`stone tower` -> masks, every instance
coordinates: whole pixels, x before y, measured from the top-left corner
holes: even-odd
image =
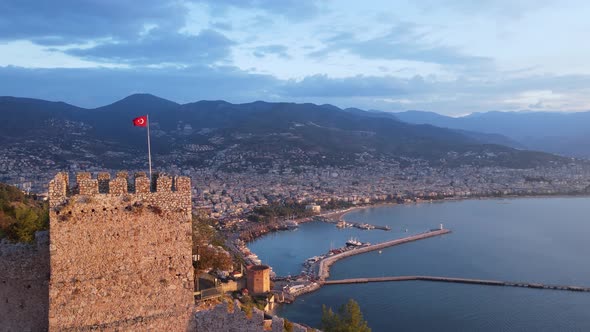
[[[70,188],[68,173],[59,173],[49,184],[50,217],[50,240],[49,331],[76,330],[151,330],[186,331],[189,326],[189,317],[193,307],[193,271],[191,259],[191,189],[190,178],[159,176],[152,187],[144,172],[136,174],[133,182],[128,182],[127,172],[120,172],[111,181],[109,173],[100,173],[97,179],[92,179],[89,173],[77,173],[77,185]]]
[[[247,267],[247,289],[253,294],[260,294],[265,293],[270,291],[270,267],[265,265],[255,265]]]

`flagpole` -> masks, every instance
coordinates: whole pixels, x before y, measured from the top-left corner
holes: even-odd
[[[147,135],[148,151],[148,155],[149,171],[150,187],[151,189],[152,177],[152,172],[151,155],[150,136],[150,126],[149,115],[150,114],[146,115],[147,125]]]

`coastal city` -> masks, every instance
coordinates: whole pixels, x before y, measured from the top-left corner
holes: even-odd
[[[289,167],[289,162],[284,160],[269,169],[260,169],[236,171],[222,171],[219,167],[203,168],[170,166],[160,171],[164,174],[178,174],[188,176],[192,179],[192,204],[194,214],[214,220],[215,227],[225,239],[225,250],[219,247],[214,250],[237,257],[245,266],[262,266],[263,262],[247,247],[249,242],[269,232],[297,228],[298,224],[310,221],[316,221],[333,223],[335,227],[355,227],[368,230],[374,229],[389,230],[379,225],[363,224],[344,221],[343,215],[357,207],[388,203],[409,203],[447,199],[458,199],[496,197],[571,195],[587,195],[590,189],[590,165],[579,162],[528,169],[512,169],[500,167],[478,167],[466,165],[457,167],[432,167],[426,161],[406,159],[407,167],[398,162],[373,160],[369,163],[360,163],[356,167],[303,166]],[[321,262],[331,262],[333,257],[346,257],[372,245],[351,239],[344,247],[334,249],[327,253],[312,257],[302,263],[301,274],[289,276],[277,276],[269,266],[269,277],[273,282],[274,288],[265,290],[281,295],[272,300],[278,302],[293,302],[297,296],[316,290],[327,277],[326,271],[330,268]],[[3,178],[22,189],[34,192],[41,196],[46,195],[47,182],[42,174],[57,172],[48,165],[42,172],[27,162],[16,166],[13,161],[0,163]],[[281,206],[286,204],[296,204],[306,209],[265,222],[252,220],[251,216],[256,214],[257,209],[267,206]],[[82,163],[72,163],[69,169],[72,174],[82,169],[87,172],[97,173],[105,170]],[[222,280],[242,274],[230,270],[211,271]],[[214,291],[212,295],[219,296],[223,291]],[[239,290],[236,285],[231,290]]]
[[[456,167],[430,166],[427,162],[417,159],[407,159],[404,167],[400,162],[373,160],[353,166],[334,167],[326,166],[290,166],[288,161],[282,161],[272,168],[235,171],[222,171],[218,165],[204,168],[171,165],[154,170],[164,173],[191,176],[194,208],[205,212],[211,217],[227,223],[239,222],[257,207],[275,203],[293,202],[298,203],[324,205],[330,202],[344,202],[351,205],[368,204],[386,201],[407,201],[426,199],[542,195],[585,194],[590,190],[590,164],[578,161],[574,163],[523,169],[514,169],[502,167],[480,167],[465,165]],[[35,156],[30,155],[9,159],[9,155],[0,155],[0,177],[2,181],[16,186],[27,192],[46,196],[48,181],[51,175],[63,170],[54,165],[40,165],[33,161]],[[94,173],[110,170],[97,166],[91,166],[84,162],[73,161],[66,170],[72,173],[82,171]],[[129,169],[131,174],[145,169]],[[112,169],[111,174],[120,169]]]
[[[0,0],[0,275],[0,331],[344,332],[437,331],[590,331],[590,264],[583,263],[590,250],[590,72],[588,40],[590,1],[414,1],[172,0],[124,1],[40,1]]]

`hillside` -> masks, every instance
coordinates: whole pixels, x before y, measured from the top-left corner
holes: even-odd
[[[146,140],[145,129],[131,126],[131,118],[148,113],[151,121],[152,149],[155,165],[183,165],[216,167],[232,170],[251,168],[266,170],[276,167],[316,165],[354,165],[375,159],[407,162],[412,159],[452,167],[460,165],[502,166],[518,168],[527,168],[552,162],[561,163],[568,161],[552,155],[515,149],[497,144],[510,141],[498,135],[488,135],[466,131],[451,130],[430,125],[405,123],[390,114],[352,109],[343,110],[331,105],[256,102],[244,104],[233,104],[222,101],[202,101],[181,105],[149,94],[137,94],[97,109],[85,109],[62,103],[22,98],[0,97],[0,140],[7,164],[24,159],[31,165],[75,165],[79,168],[98,163],[105,167],[132,168],[145,165]],[[18,131],[12,128],[18,123]]]
[[[46,203],[37,201],[33,197],[25,195],[17,188],[6,184],[0,183],[0,239],[7,238],[12,241],[31,243],[34,239],[34,235],[36,231],[45,230],[48,228],[48,207]]]
[[[431,112],[413,111],[393,113],[400,120],[408,123],[419,124],[430,124],[435,126],[494,134],[499,134],[517,142],[523,148],[568,156],[590,158],[590,116],[590,112],[569,113],[547,112],[495,112],[477,113],[458,118],[448,117]]]

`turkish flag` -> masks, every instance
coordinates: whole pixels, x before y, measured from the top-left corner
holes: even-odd
[[[147,116],[145,115],[133,119],[133,124],[134,126],[145,127],[147,126]]]

